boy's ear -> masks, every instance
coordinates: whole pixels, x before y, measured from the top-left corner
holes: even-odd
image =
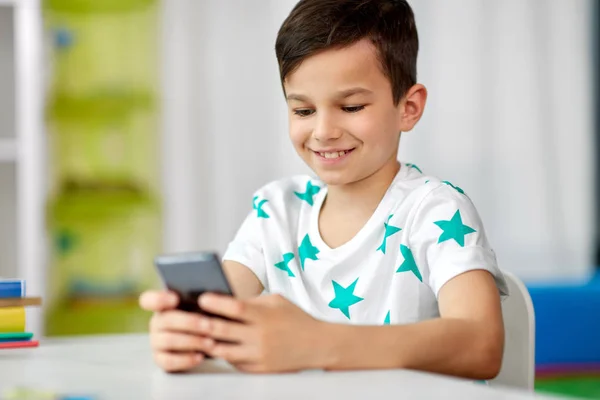
[[[427,89],[421,84],[415,84],[409,89],[399,105],[400,116],[400,132],[406,132],[412,130],[423,114],[427,98]]]

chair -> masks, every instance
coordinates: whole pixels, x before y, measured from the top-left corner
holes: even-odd
[[[521,280],[511,273],[503,271],[510,295],[503,300],[502,307],[505,335],[505,342],[503,360],[499,375],[489,382],[489,386],[510,386],[530,390],[534,390],[535,366],[535,318],[533,304],[529,292]]]

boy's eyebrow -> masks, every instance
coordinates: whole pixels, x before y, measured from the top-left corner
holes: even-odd
[[[337,92],[335,96],[336,99],[342,99],[358,94],[372,94],[372,91],[364,88],[357,87],[352,88]],[[307,96],[291,93],[286,96],[287,101],[292,100],[303,101],[305,102],[309,100]]]
[[[308,99],[306,96],[298,94],[292,94],[294,93],[286,95],[286,98],[288,101],[293,100],[304,102],[308,101]]]
[[[336,96],[335,97],[339,99],[343,99],[351,96],[357,94],[372,94],[372,91],[369,90],[365,88],[358,87],[354,87],[349,89],[338,92]]]

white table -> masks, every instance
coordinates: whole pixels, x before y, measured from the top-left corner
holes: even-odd
[[[166,374],[153,364],[146,335],[118,335],[44,340],[38,348],[26,349],[0,350],[0,390],[18,386],[26,386],[72,394],[77,393],[96,395],[95,399],[255,399],[265,400],[372,399],[381,398],[404,399],[472,399],[509,400],[542,398],[533,394],[507,389],[491,388],[464,380],[404,370],[344,372],[309,371],[295,374],[263,375],[240,374],[223,361],[210,361],[191,373],[181,374]]]

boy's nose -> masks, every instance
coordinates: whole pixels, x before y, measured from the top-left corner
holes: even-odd
[[[342,134],[342,129],[336,126],[335,122],[330,118],[322,117],[317,119],[317,122],[312,135],[314,139],[321,142],[330,140],[334,140],[340,138]]]

